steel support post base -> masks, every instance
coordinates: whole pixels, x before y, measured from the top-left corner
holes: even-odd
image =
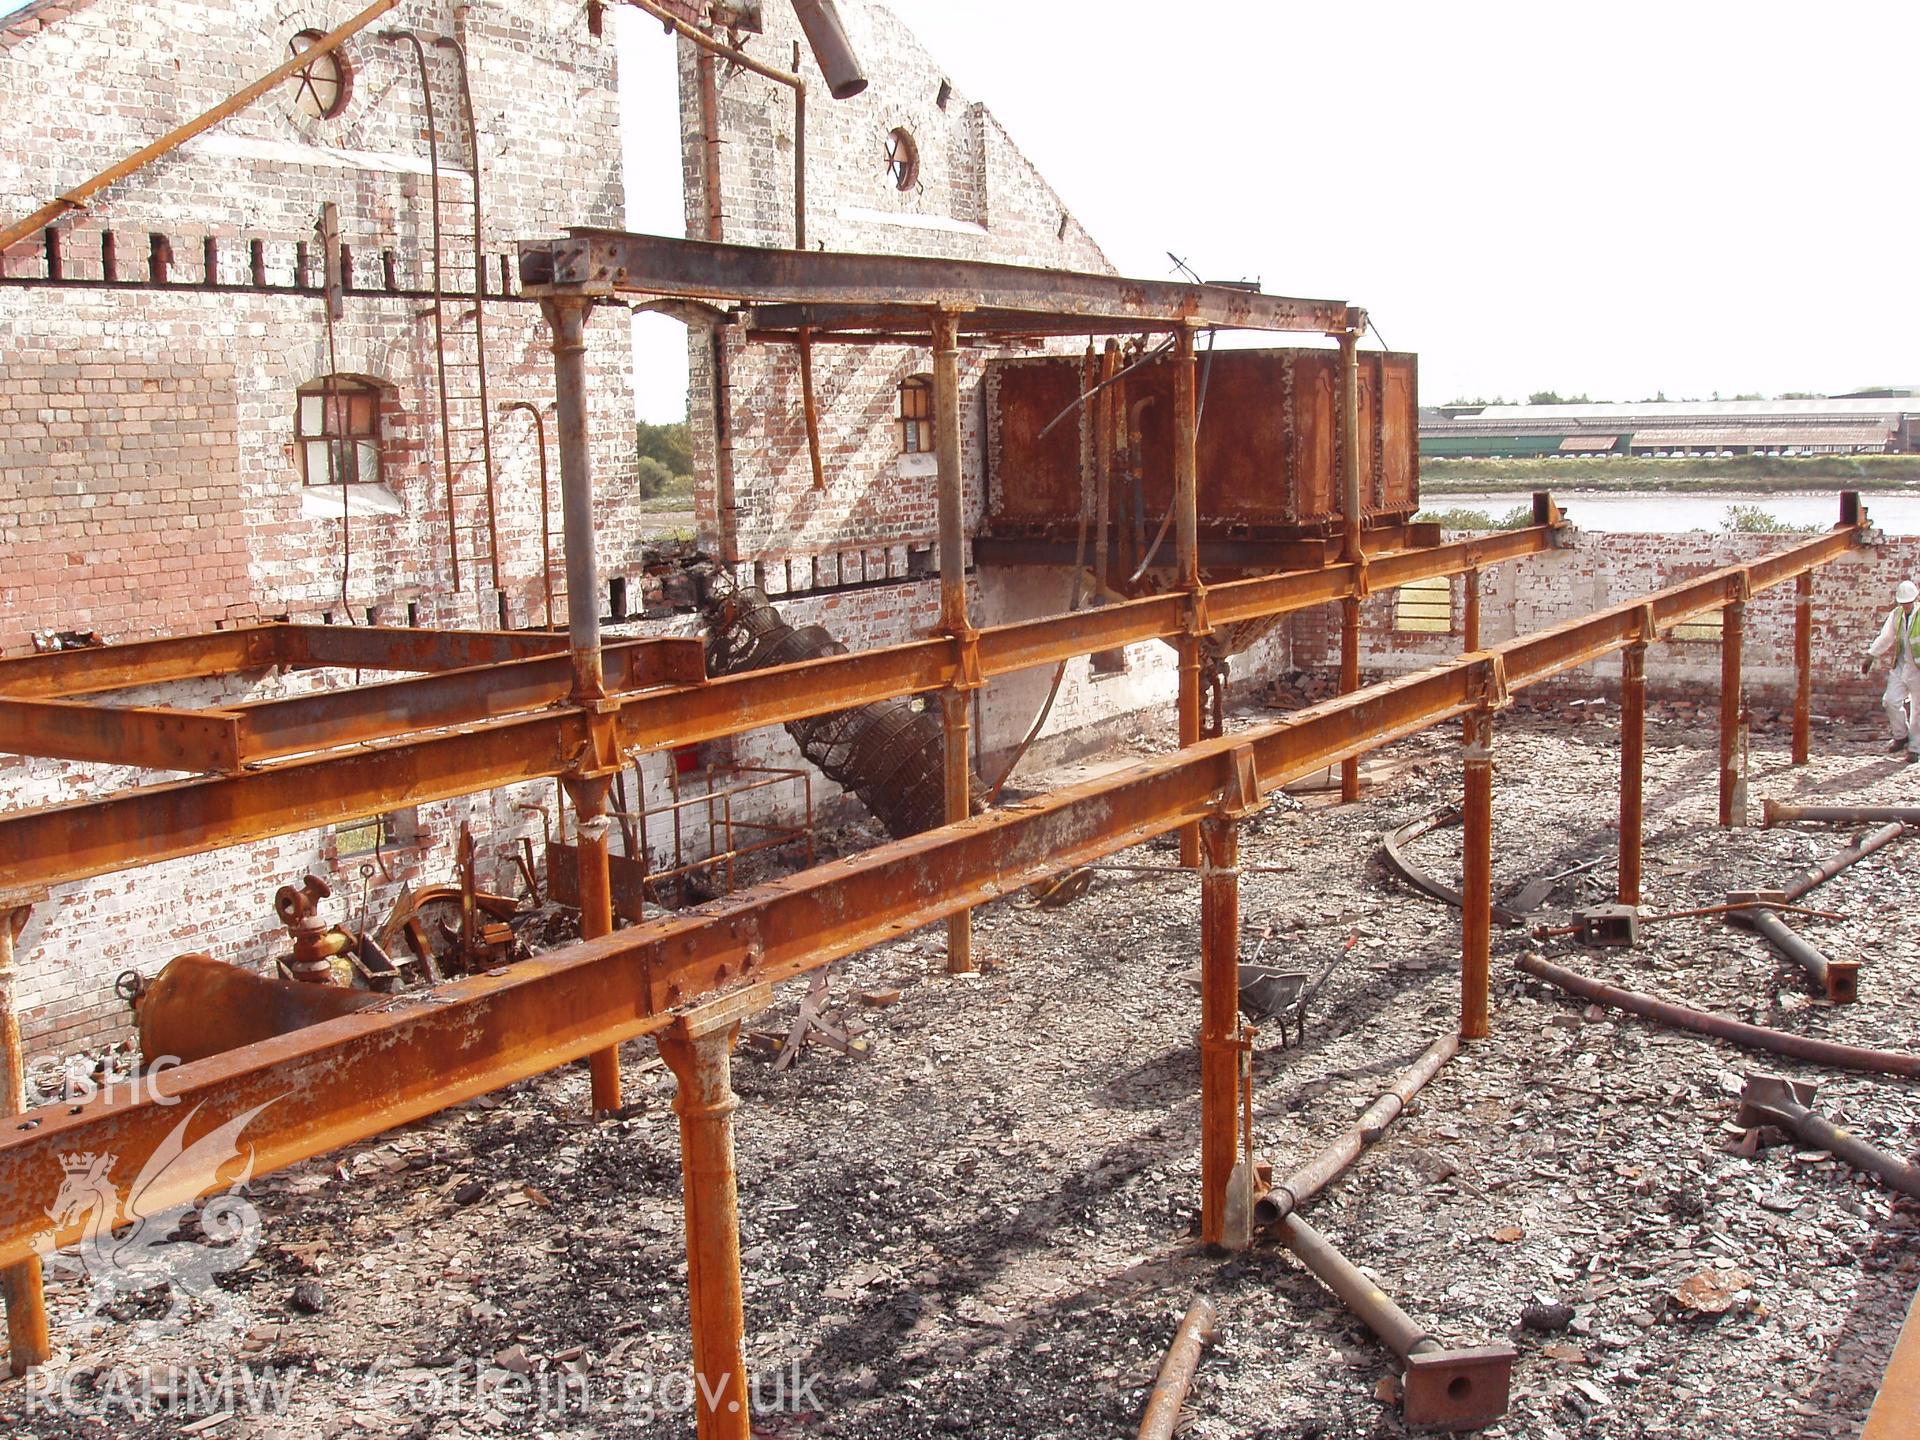
[[[679,1117],[688,1259],[688,1279],[699,1440],[752,1440],[744,1352],[744,1311],[740,1264],[737,1188],[732,1115],[739,1104],[730,1082],[730,1054],[739,1032],[740,1016],[728,1000],[706,1007],[717,1014],[707,1023],[698,1012],[656,1037],[659,1051],[678,1082],[673,1108]]]
[[[1518,1352],[1510,1345],[1449,1350],[1435,1349],[1408,1356],[1402,1381],[1404,1421],[1413,1428],[1444,1431],[1472,1430],[1485,1427],[1505,1416],[1509,1405],[1511,1369]]]

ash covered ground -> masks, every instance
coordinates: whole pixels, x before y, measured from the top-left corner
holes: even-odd
[[[980,977],[947,978],[938,930],[839,963],[840,1015],[872,1026],[864,1061],[811,1047],[783,1074],[747,1045],[734,1062],[748,1339],[767,1437],[1130,1436],[1174,1326],[1196,1292],[1214,1300],[1221,1323],[1188,1402],[1189,1436],[1333,1440],[1402,1435],[1391,1357],[1277,1244],[1222,1258],[1196,1245],[1198,884],[1190,877],[1100,871],[1089,894],[1056,909],[1014,895],[977,912]],[[1818,1081],[1817,1107],[1903,1158],[1912,1153],[1920,1094],[1911,1083],[1807,1067],[1588,1007],[1513,972],[1514,955],[1536,948],[1583,972],[1749,1021],[1871,1046],[1920,1051],[1920,867],[1908,839],[1820,888],[1809,900],[1848,919],[1794,922],[1832,957],[1862,960],[1859,1003],[1829,1007],[1757,938],[1711,919],[1654,924],[1631,952],[1495,932],[1493,1038],[1468,1047],[1308,1216],[1446,1344],[1516,1343],[1513,1408],[1491,1437],[1847,1437],[1864,1417],[1920,1274],[1915,1208],[1832,1158],[1788,1142],[1741,1155],[1732,1123],[1741,1075],[1755,1069]],[[628,1113],[591,1119],[585,1070],[575,1066],[249,1186],[260,1220],[257,1251],[188,1310],[183,1332],[151,1333],[163,1302],[124,1294],[94,1308],[77,1277],[53,1276],[54,1365],[0,1387],[0,1421],[22,1436],[661,1436],[689,1434],[684,1250],[672,1082],[645,1043],[628,1046]],[[1257,1150],[1283,1172],[1339,1133],[1457,1014],[1458,915],[1387,877],[1375,856],[1381,831],[1458,797],[1458,738],[1450,726],[1381,752],[1360,805],[1280,796],[1242,832],[1243,900],[1246,954],[1329,977],[1294,1046],[1266,1027],[1256,1057]],[[1503,715],[1497,730],[1495,896],[1613,852],[1618,741],[1610,704]],[[1646,901],[1654,911],[1718,903],[1729,889],[1777,885],[1849,838],[1841,829],[1716,829],[1711,716],[1688,708],[1655,715],[1647,763]],[[1790,770],[1778,729],[1755,739],[1753,796],[1914,804],[1920,775],[1880,753],[1872,733],[1824,726],[1813,765]],[[1548,924],[1610,895],[1611,862],[1568,879],[1532,918]],[[1440,876],[1458,875],[1458,833],[1439,831],[1414,852]],[[805,990],[795,982],[754,1028],[783,1032]],[[1171,840],[1114,858],[1170,865]]]

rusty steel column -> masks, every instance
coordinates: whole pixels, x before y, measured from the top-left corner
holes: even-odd
[[[1644,641],[1628,646],[1622,655],[1621,702],[1621,773],[1620,778],[1617,900],[1622,905],[1638,906],[1641,902],[1643,823],[1643,783],[1646,691],[1645,666],[1647,646]]]
[[[1193,745],[1202,739],[1204,692],[1202,644],[1204,601],[1198,554],[1197,481],[1197,418],[1195,334],[1191,326],[1183,326],[1178,335],[1172,370],[1174,401],[1173,452],[1178,582],[1191,598],[1186,630],[1178,639],[1177,741],[1182,748]],[[1198,825],[1187,825],[1180,830],[1181,865],[1191,868],[1200,865],[1202,844]]]
[[[1465,785],[1462,899],[1461,1039],[1484,1039],[1489,1033],[1489,965],[1491,910],[1491,871],[1492,715],[1484,706],[1468,714],[1463,764]]]
[[[1199,823],[1202,853],[1201,880],[1202,957],[1201,1004],[1201,1239],[1209,1245],[1226,1244],[1226,1214],[1229,1184],[1238,1156],[1241,1056],[1238,1005],[1239,874],[1237,821],[1214,815]]]
[[[1812,660],[1811,656],[1813,575],[1810,571],[1797,576],[1794,600],[1794,655],[1796,679],[1792,723],[1791,762],[1795,767],[1808,764],[1810,745],[1810,714],[1812,683]]]
[[[1341,602],[1342,614],[1340,689],[1342,696],[1359,690],[1359,651],[1361,607],[1358,597],[1349,596]],[[1358,800],[1360,791],[1359,756],[1349,756],[1341,761],[1341,803],[1352,803]]]
[[[1112,383],[1119,366],[1119,343],[1110,336],[1105,344],[1099,367],[1099,393],[1094,405],[1092,424],[1094,432],[1095,454],[1094,576],[1096,605],[1104,605],[1112,595],[1110,583],[1111,523],[1111,496],[1114,466],[1114,397]]]
[[[573,665],[573,699],[577,704],[605,697],[599,622],[600,588],[595,539],[584,326],[591,300],[584,296],[555,295],[541,302],[553,332],[561,477],[569,642]]]
[[[576,847],[581,938],[588,941],[613,933],[614,917],[610,875],[610,838],[614,821],[606,814],[610,780],[607,776],[569,777],[562,781],[576,810]],[[609,1047],[589,1055],[593,1111],[606,1114],[619,1109],[623,1102],[621,1068],[618,1047]]]
[[[0,1291],[4,1292],[11,1372],[16,1376],[25,1374],[30,1368],[46,1364],[50,1355],[50,1337],[44,1294],[41,1259],[36,1254],[0,1270]],[[21,1115],[26,1109],[25,1063],[16,1000],[15,942],[29,915],[29,907],[8,905],[0,909],[0,1115]]]
[[[1363,528],[1363,503],[1360,475],[1360,438],[1357,345],[1365,326],[1365,312],[1354,309],[1349,311],[1348,327],[1337,333],[1340,354],[1338,383],[1339,445],[1343,526],[1343,561],[1352,564],[1361,563],[1364,557]]]
[[[932,329],[934,368],[933,400],[937,466],[941,628],[963,648],[971,645],[973,633],[968,621],[965,564],[965,497],[961,455],[957,312],[943,308],[935,312]],[[972,811],[968,691],[957,683],[941,694],[944,737],[945,820],[949,823],[966,819]],[[961,911],[948,920],[947,967],[950,974],[974,972],[970,911]]]
[[[1733,600],[1724,606],[1721,652],[1721,685],[1719,727],[1719,791],[1718,822],[1722,829],[1745,825],[1745,789],[1740,740],[1742,701],[1742,662],[1745,601]]]
[[[585,296],[555,295],[542,300],[543,309],[552,328],[556,373],[556,403],[560,456],[569,643],[572,666],[571,702],[592,712],[596,751],[606,751],[611,739],[611,715],[602,713],[606,700],[599,614],[600,592],[594,516],[584,328],[591,301]],[[577,844],[582,939],[596,938],[613,932],[608,847],[609,822],[605,814],[608,779],[599,772],[609,757],[601,752],[598,765],[585,765],[565,782],[577,811]],[[594,1110],[611,1112],[621,1106],[620,1062],[617,1047],[590,1056]]]
[[[657,1048],[678,1082],[673,1106],[678,1119],[681,1145],[693,1362],[696,1381],[696,1432],[700,1440],[750,1440],[752,1432],[745,1368],[738,1201],[732,1116],[738,1104],[730,1082],[730,1056],[741,1026],[737,1007],[724,1000],[707,1008],[716,1018],[703,1022],[696,1011],[656,1037]]]
[[[1478,568],[1470,568],[1462,573],[1463,589],[1463,615],[1462,624],[1463,652],[1469,654],[1479,651],[1482,647],[1481,632],[1480,575]],[[1469,717],[1462,723],[1470,729],[1473,720]]]

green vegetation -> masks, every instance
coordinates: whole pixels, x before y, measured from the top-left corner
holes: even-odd
[[[1762,506],[1737,504],[1729,506],[1720,528],[1727,533],[1810,534],[1820,533],[1823,527],[1816,524],[1796,524],[1787,522],[1772,515]]]
[[[643,421],[636,423],[636,480],[638,493],[644,501],[666,496],[683,497],[691,496],[693,489],[693,464],[687,423],[653,424]]]
[[[1532,405],[1593,404],[1591,397],[1585,394],[1563,396],[1552,390],[1530,393],[1527,403]]]
[[[1454,507],[1441,510],[1423,510],[1414,516],[1414,523],[1434,523],[1446,530],[1513,530],[1525,528],[1533,523],[1533,513],[1530,505],[1515,506],[1497,520],[1484,511],[1465,507]]]
[[[1421,490],[1427,496],[1521,489],[1684,492],[1722,490],[1772,492],[1839,489],[1902,490],[1920,489],[1920,454],[1789,457],[1748,456],[1724,458],[1666,459],[1635,457],[1477,459],[1454,457],[1422,457],[1420,470]]]

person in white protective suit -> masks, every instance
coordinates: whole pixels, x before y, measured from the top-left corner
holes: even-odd
[[[1882,701],[1894,736],[1887,747],[1889,753],[1904,751],[1907,763],[1920,762],[1920,714],[1910,713],[1920,707],[1920,603],[1920,589],[1910,580],[1902,580],[1895,590],[1895,605],[1871,644],[1862,674],[1870,674],[1876,659],[1889,656],[1892,664]]]

